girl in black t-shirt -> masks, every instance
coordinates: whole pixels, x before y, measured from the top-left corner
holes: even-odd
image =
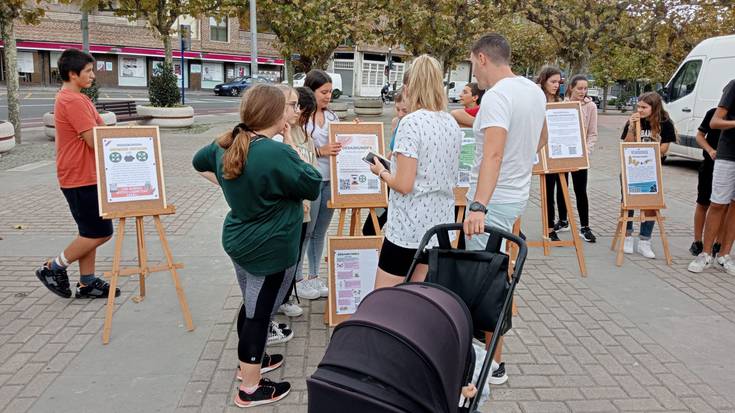
[[[648,92],[641,95],[638,99],[637,110],[631,116],[625,126],[621,139],[627,142],[635,142],[635,123],[640,121],[641,137],[641,142],[659,142],[661,156],[666,155],[670,143],[676,141],[676,133],[674,125],[668,114],[664,109],[661,96],[654,92]],[[654,226],[654,221],[641,222],[638,242],[634,249],[633,222],[627,222],[626,235],[624,242],[624,252],[630,254],[635,251],[647,258],[656,258],[651,248],[651,236]],[[629,211],[629,216],[633,217],[633,211]]]

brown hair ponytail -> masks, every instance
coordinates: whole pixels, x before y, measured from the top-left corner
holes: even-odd
[[[285,98],[283,92],[275,86],[266,84],[257,84],[246,91],[241,100],[240,109],[240,116],[241,122],[230,132],[226,132],[217,139],[217,144],[225,150],[223,158],[223,179],[235,179],[241,175],[246,164],[252,137],[257,135],[256,131],[267,129],[282,121],[285,109]]]

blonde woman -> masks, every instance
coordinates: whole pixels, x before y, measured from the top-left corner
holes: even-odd
[[[463,134],[454,118],[446,112],[447,99],[443,86],[441,65],[436,59],[427,55],[421,55],[411,65],[409,80],[410,85],[406,98],[409,113],[401,120],[396,135],[390,171],[377,161],[371,167],[372,172],[385,181],[391,191],[384,240],[379,259],[375,288],[387,287],[400,283],[406,275],[421,239],[427,230],[436,225],[454,221],[454,199],[453,190],[458,172],[461,141]],[[424,280],[428,267],[421,264],[417,267],[414,280],[419,281]]]

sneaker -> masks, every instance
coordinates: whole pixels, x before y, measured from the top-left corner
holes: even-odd
[[[108,298],[110,290],[110,286],[109,283],[97,277],[94,282],[93,282],[88,285],[84,286],[79,283],[76,284],[76,291],[75,298]],[[115,297],[120,297],[120,292],[119,288],[116,288],[115,293]]]
[[[695,273],[700,273],[706,269],[712,266],[713,259],[710,255],[705,252],[701,252],[688,266],[688,271]]]
[[[725,256],[724,257],[722,268],[730,275],[735,276],[735,259],[733,259],[729,254]]]
[[[714,261],[713,259],[712,265],[715,266],[724,271],[724,266],[726,258],[726,256],[716,256],[716,258],[713,254]]]
[[[53,270],[49,269],[49,263],[47,263],[35,270],[36,277],[42,282],[44,286],[52,292],[63,298],[71,298],[71,293],[69,281],[67,273],[65,269]]]
[[[719,243],[714,243],[713,245],[712,252],[712,256],[717,256],[721,249],[721,244]]]
[[[501,385],[508,381],[508,377],[504,366],[504,362],[497,364],[493,359],[491,369],[492,373],[488,378],[489,383],[495,385]]]
[[[310,280],[304,279],[304,280],[297,282],[295,287],[297,296],[304,299],[311,300],[320,298],[320,292],[312,287]]]
[[[570,228],[567,220],[559,220],[554,226],[554,230],[557,232],[562,232],[569,231]]]
[[[635,245],[634,238],[631,236],[625,236],[624,241],[623,250],[625,254],[633,254],[634,250],[634,243]]]
[[[639,254],[647,258],[654,259],[655,255],[651,248],[651,243],[650,239],[648,240],[639,239],[637,244],[636,251]]]
[[[596,243],[596,238],[589,227],[583,227],[580,231],[580,235],[584,241],[592,243]]]
[[[284,356],[280,354],[276,354],[270,355],[268,353],[264,353],[262,362],[261,363],[261,368],[260,373],[263,374],[270,372],[278,368],[283,364],[284,360]],[[240,367],[238,364],[237,369],[237,374],[236,376],[237,380],[242,381],[242,377]]]
[[[278,344],[285,343],[289,341],[293,338],[293,331],[289,328],[285,327],[285,325],[280,325],[272,320],[269,328],[268,335],[266,345],[273,345]]]
[[[237,406],[242,408],[259,406],[276,402],[284,398],[289,394],[291,387],[290,383],[286,382],[275,382],[265,378],[261,378],[259,385],[255,392],[249,394],[239,388],[237,394],[235,397],[234,402]]]
[[[291,300],[279,306],[278,313],[281,313],[289,317],[297,317],[303,315],[303,310],[300,306],[296,304]]]
[[[697,256],[703,251],[703,243],[700,241],[694,241],[691,245],[689,249],[689,251],[692,255],[696,257]],[[713,250],[713,254],[715,254],[714,252]]]
[[[317,277],[308,280],[308,283],[309,281],[311,287],[319,293],[320,297],[328,297],[329,290],[326,284],[321,278]]]
[[[557,231],[551,231],[548,236],[550,241],[561,241],[556,232]]]

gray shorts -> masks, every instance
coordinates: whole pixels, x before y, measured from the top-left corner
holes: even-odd
[[[716,204],[727,205],[731,203],[731,201],[735,201],[735,161],[716,159],[715,160],[712,178],[712,193],[710,199],[711,202]]]

